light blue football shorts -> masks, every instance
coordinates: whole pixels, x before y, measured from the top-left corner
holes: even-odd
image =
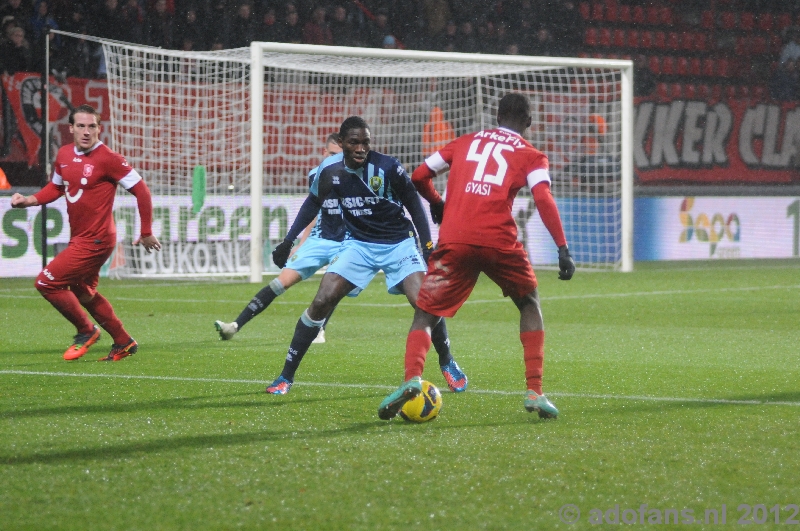
[[[423,272],[427,270],[416,244],[416,238],[408,238],[396,244],[369,243],[356,240],[345,240],[336,259],[329,266],[327,271],[340,275],[359,288],[365,289],[377,273],[382,269],[385,273],[387,289],[390,294],[403,294],[400,290],[396,289],[407,276],[416,272]]]
[[[294,270],[300,275],[303,280],[307,279],[315,273],[321,268],[331,263],[336,256],[342,246],[342,242],[334,241],[316,237],[308,237],[300,247],[295,254],[290,257],[285,267]]]
[[[334,261],[342,246],[342,242],[334,241],[316,237],[308,237],[296,253],[291,256],[285,267],[296,271],[300,276],[302,280],[306,280],[320,269]],[[351,297],[356,297],[363,289],[357,286],[346,296]]]

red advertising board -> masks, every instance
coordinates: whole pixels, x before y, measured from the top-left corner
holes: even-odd
[[[692,100],[654,101],[642,99],[636,103],[634,126],[634,163],[639,184],[670,184],[674,183],[726,185],[731,184],[800,184],[800,109],[797,103],[754,102],[746,100],[729,100],[714,102]]]
[[[800,106],[796,103],[755,102],[741,99],[719,101],[689,100],[666,101],[641,97],[636,101],[634,121],[634,163],[638,185],[681,184],[748,184],[753,185],[800,184]],[[292,93],[271,91],[268,86],[265,95],[266,108],[264,164],[267,174],[296,170],[303,173],[317,162],[319,147],[327,134],[336,131],[343,117],[353,114],[369,116],[374,129],[380,130],[383,119],[392,115],[393,93],[378,89],[363,89],[347,94],[330,94],[301,87]],[[143,112],[151,117],[146,131],[133,130],[137,125],[117,124],[119,135],[140,139],[128,146],[126,156],[136,161],[141,171],[160,170],[161,160],[148,156],[154,150],[172,146],[176,151],[192,144],[201,148],[224,141],[234,153],[224,160],[207,162],[209,171],[225,172],[246,162],[249,135],[240,118],[248,103],[234,115],[225,108],[231,104],[229,95],[210,95],[204,92],[202,99],[191,94],[158,95],[156,101],[146,94],[128,112]],[[5,99],[0,164],[7,162],[25,163],[29,168],[37,164],[40,145],[40,75],[31,73],[20,73],[2,78]],[[52,155],[61,142],[70,140],[67,119],[70,108],[86,103],[96,106],[105,121],[109,118],[108,91],[106,81],[71,78],[64,80],[50,78],[50,122],[53,129]],[[567,164],[587,144],[582,137],[570,136],[558,117],[561,106],[580,102],[566,95],[566,104],[553,95],[541,101],[546,120],[536,140],[549,155],[555,170]],[[163,109],[186,109],[208,120],[225,120],[226,138],[210,137],[200,128],[185,128],[186,122]],[[173,146],[176,135],[194,134],[194,142]],[[176,105],[165,98],[191,98]],[[195,157],[185,153],[187,164]],[[102,138],[108,142],[108,129]]]

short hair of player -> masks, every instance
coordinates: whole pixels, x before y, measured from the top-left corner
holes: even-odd
[[[331,143],[336,144],[340,144],[340,137],[338,133],[332,133],[327,136],[325,143],[326,146]]]
[[[369,130],[369,127],[364,119],[358,116],[350,116],[342,122],[339,132],[339,136],[340,140],[343,140],[349,130],[354,129],[365,129]]]
[[[96,118],[97,123],[100,124],[100,114],[90,105],[86,104],[82,104],[71,111],[69,115],[69,124],[74,126],[74,116],[78,113],[93,114]]]
[[[497,123],[514,122],[527,119],[530,115],[530,103],[528,97],[519,93],[507,93],[500,101],[498,105],[497,118]]]

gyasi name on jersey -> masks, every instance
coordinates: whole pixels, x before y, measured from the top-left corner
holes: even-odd
[[[378,197],[364,197],[358,196],[356,197],[350,197],[342,198],[341,203],[342,206],[349,209],[355,208],[362,207],[366,205],[377,205],[381,199]]]
[[[486,183],[474,182],[468,182],[465,189],[466,192],[483,196],[489,196],[491,193],[491,184]]]
[[[503,134],[496,131],[483,130],[476,133],[474,138],[487,138],[494,141],[513,144],[516,147],[521,148],[526,147],[518,136],[511,134]]]

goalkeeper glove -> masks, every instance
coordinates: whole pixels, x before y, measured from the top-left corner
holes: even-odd
[[[437,225],[442,223],[444,207],[445,203],[443,200],[436,204],[430,203],[430,210],[432,221]]]
[[[429,241],[423,245],[422,254],[423,259],[425,263],[426,265],[434,249],[433,242]]]
[[[284,239],[281,243],[276,246],[272,253],[272,258],[274,263],[280,268],[284,268],[286,264],[295,241],[291,241]]]
[[[570,280],[575,272],[575,264],[573,259],[570,254],[568,247],[565,245],[558,248],[559,263],[559,279],[564,280]]]

